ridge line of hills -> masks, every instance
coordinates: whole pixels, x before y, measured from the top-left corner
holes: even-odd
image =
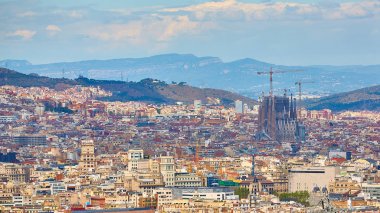
[[[380,65],[360,65],[338,66],[323,65],[301,66],[290,66],[278,65],[248,58],[224,62],[220,58],[211,56],[201,57],[190,54],[165,54],[147,57],[135,58],[125,58],[101,60],[92,60],[68,62],[60,62],[48,64],[33,64],[24,60],[0,60],[0,66],[26,74],[35,73],[41,76],[45,76],[55,78],[63,78],[75,79],[80,76],[84,76],[90,79],[140,81],[147,78],[157,79],[166,82],[180,82],[185,81],[190,85],[202,88],[214,88],[226,90],[241,94],[250,97],[258,98],[262,92],[269,90],[269,84],[267,76],[263,75],[257,75],[257,71],[267,71],[272,67],[276,70],[303,70],[304,72],[278,74],[274,76],[274,80],[275,88],[282,92],[284,88],[290,89],[296,91],[294,83],[301,80],[308,80],[312,79],[317,83],[305,85],[303,89],[308,95],[326,95],[350,91],[369,86],[379,84],[380,80]]]
[[[241,100],[246,103],[252,104],[257,102],[247,97],[231,92],[219,89],[203,88],[203,89],[187,85],[183,82],[169,84],[163,81],[155,80],[150,78],[142,80],[138,82],[128,82],[112,80],[97,80],[81,77],[75,79],[57,78],[52,78],[30,74],[28,75],[4,68],[0,68],[0,86],[5,85],[10,85],[24,87],[41,86],[58,89],[75,85],[90,86],[97,86],[108,91],[112,91],[113,96],[101,99],[107,101],[141,101],[150,103],[167,104],[171,104],[177,102],[192,103],[193,100],[200,99],[204,103],[219,99],[223,105],[232,105],[235,100]],[[355,110],[367,110],[380,111],[380,85],[339,93],[316,99],[310,99],[305,102],[305,106],[309,109],[313,110],[330,109],[334,111]]]
[[[255,101],[244,96],[236,94],[231,92],[218,89],[204,88],[205,89],[189,86],[184,82],[177,83],[173,82],[169,84],[163,81],[155,80],[150,78],[142,80],[138,82],[130,82],[111,80],[98,80],[86,78],[82,76],[75,79],[57,78],[52,78],[36,75],[38,74],[25,74],[12,70],[4,68],[0,68],[0,86],[6,85],[10,85],[22,87],[46,87],[54,89],[61,89],[76,85],[99,87],[105,90],[112,92],[112,97],[104,97],[100,100],[109,101],[141,101],[150,103],[165,104],[172,104],[176,102],[192,103],[194,100],[198,99],[205,103],[216,101],[219,99],[222,105],[231,105],[236,100],[241,100],[252,105]]]
[[[378,86],[373,86],[359,89],[353,91],[335,94],[317,99],[311,99],[306,101],[307,108],[313,110],[330,109],[333,111],[343,111],[347,110],[356,111],[361,110],[380,111],[380,85],[376,85]]]

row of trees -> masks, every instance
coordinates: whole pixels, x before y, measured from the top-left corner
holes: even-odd
[[[305,206],[309,206],[310,205],[308,201],[308,200],[310,196],[309,192],[305,191],[296,191],[298,192],[288,193],[281,193],[279,194],[275,193],[275,195],[279,197],[280,201],[294,201],[300,203]]]
[[[294,201],[302,204],[306,206],[308,206],[310,205],[308,200],[310,196],[309,192],[305,191],[297,191],[299,192],[287,193],[274,193],[278,198],[279,196],[280,201]],[[249,193],[249,189],[248,188],[238,187],[237,189],[236,187],[234,191],[236,196],[238,194],[240,199],[244,199],[248,198]]]
[[[236,188],[234,191],[235,195],[239,195],[239,199],[244,199],[248,198],[249,193],[249,189],[248,188],[238,187],[240,188]]]

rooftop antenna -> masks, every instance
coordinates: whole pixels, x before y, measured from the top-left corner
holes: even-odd
[[[122,82],[124,80],[123,76],[123,72],[121,70],[120,74],[120,78]]]

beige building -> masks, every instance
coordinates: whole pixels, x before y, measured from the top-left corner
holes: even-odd
[[[160,156],[160,170],[162,177],[163,175],[163,180],[165,184],[166,187],[170,187],[174,186],[175,182],[175,168],[174,157],[172,156]]]
[[[142,193],[144,193],[144,195],[153,195],[153,191],[157,188],[164,187],[164,182],[163,184],[162,178],[160,174],[144,173],[139,173],[131,174],[131,173],[124,177],[124,188],[129,191],[134,191]]]
[[[142,149],[130,149],[132,150],[128,150],[127,154],[128,158],[128,171],[146,170],[150,169],[150,160],[148,159],[144,159],[144,154]]]
[[[143,154],[144,151],[141,149],[130,149],[132,150],[128,150],[128,158],[129,162],[131,160],[136,160],[143,159],[144,155],[143,156],[144,152]]]
[[[144,194],[149,196],[153,195],[153,191],[158,188],[163,187],[164,187],[164,184],[162,180],[161,176],[153,174],[152,175],[140,176],[136,179],[134,180],[137,182],[139,190],[137,190]]]
[[[173,196],[172,191],[170,188],[158,188],[153,191],[153,193],[156,197],[157,201],[157,209],[159,209],[163,206],[165,206],[171,204],[172,204],[173,200]]]
[[[274,185],[273,186],[274,188],[272,189],[276,192],[288,192],[288,179],[287,175],[286,175],[282,173],[278,172],[279,173],[275,173],[274,177],[273,175],[273,180],[272,180]]]
[[[128,161],[128,171],[146,171],[151,169],[151,164],[150,159],[141,159],[137,160],[132,160]]]
[[[315,186],[321,188],[328,187],[330,182],[334,180],[335,176],[339,173],[339,167],[296,167],[289,170],[289,182],[288,186],[289,188],[289,192],[303,191],[307,191],[312,192]]]
[[[202,185],[202,179],[195,174],[193,173],[176,173],[175,176],[175,187],[201,187]]]
[[[95,149],[93,140],[83,140],[81,144],[81,155],[79,165],[80,170],[83,172],[91,172],[95,170],[96,166]]]
[[[380,198],[380,183],[362,183],[361,188],[362,186],[362,192],[364,193],[372,199],[378,200],[379,202]]]
[[[105,208],[123,208],[127,207],[130,208],[134,208],[138,207],[138,204],[139,194],[133,193],[135,194],[129,194],[125,193],[127,194],[121,195],[116,194],[114,195],[105,197]]]
[[[360,186],[358,182],[347,178],[335,178],[335,180],[330,183],[328,188],[330,193],[336,193],[341,194],[349,192],[349,193],[353,193],[358,191],[361,190]]]
[[[16,164],[12,163],[0,163],[0,177],[9,181],[22,182],[29,182],[30,178],[30,168]]]

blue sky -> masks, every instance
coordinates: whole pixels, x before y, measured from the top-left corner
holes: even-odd
[[[58,1],[26,0],[14,1],[0,0],[0,59],[26,59],[36,64],[66,61],[74,61],[90,59],[104,59],[148,56],[167,53],[190,53],[200,56],[216,56],[228,61],[249,57],[268,62],[287,65],[329,64],[334,65],[363,64],[380,64],[380,0],[346,1],[325,0],[321,1],[303,1],[299,0],[279,1],[268,1],[230,0],[213,2],[196,0],[175,1],[171,0],[129,0],[107,1],[81,0]]]

